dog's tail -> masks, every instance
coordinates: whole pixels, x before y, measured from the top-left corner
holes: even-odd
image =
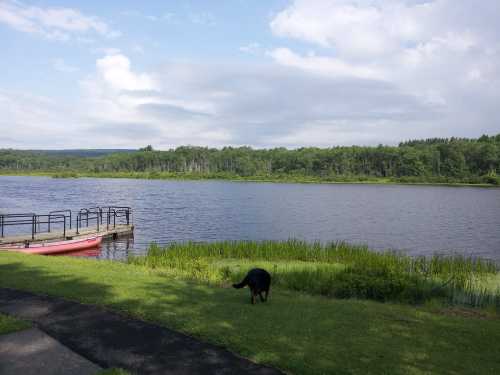
[[[245,287],[247,284],[248,286],[248,276],[247,276],[238,284],[233,284],[233,287],[237,289],[239,289]]]

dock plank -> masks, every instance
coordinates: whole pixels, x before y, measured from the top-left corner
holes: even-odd
[[[19,235],[0,237],[0,244],[10,244],[23,243],[26,241],[32,242],[56,240],[66,240],[82,238],[84,237],[98,235],[104,237],[114,237],[132,235],[134,230],[134,225],[118,224],[114,227],[110,225],[109,230],[106,225],[101,225],[98,232],[97,226],[80,228],[78,234],[76,233],[76,229],[72,229],[66,230],[66,235],[64,236],[63,230],[55,230],[50,232],[36,233],[33,241],[31,233]]]

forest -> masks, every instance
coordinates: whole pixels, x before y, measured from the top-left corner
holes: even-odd
[[[477,139],[459,138],[436,138],[403,142],[396,146],[339,146],[328,148],[305,147],[291,150],[285,148],[263,149],[253,149],[249,147],[225,147],[221,149],[192,146],[183,146],[164,151],[155,151],[151,145],[135,151],[110,151],[101,153],[91,150],[76,152],[33,151],[5,149],[0,150],[0,174],[33,174],[40,173],[81,176],[103,176],[159,178],[213,178],[306,181],[377,181],[447,183],[500,184],[500,134],[493,136],[484,135]]]

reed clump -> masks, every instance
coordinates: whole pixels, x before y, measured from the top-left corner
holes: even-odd
[[[50,176],[53,178],[59,179],[72,178],[79,178],[79,174],[77,172],[71,171],[62,171],[54,173]]]
[[[372,251],[366,246],[348,244],[344,242],[313,243],[292,239],[287,241],[229,241],[205,243],[187,242],[170,244],[164,247],[151,243],[146,256],[129,258],[130,262],[181,277],[209,283],[222,285],[240,280],[252,267],[262,267],[271,271],[274,285],[292,290],[340,298],[357,298],[414,303],[422,303],[429,300],[438,299],[454,304],[482,307],[493,306],[500,310],[500,278],[497,265],[491,261],[461,256],[412,257],[393,251],[378,252]]]

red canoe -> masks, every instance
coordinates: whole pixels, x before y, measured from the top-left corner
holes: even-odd
[[[4,247],[0,247],[1,250],[13,251],[34,254],[41,254],[46,255],[64,253],[83,250],[99,246],[102,240],[102,237],[88,237],[82,239],[70,240],[55,242],[36,243],[30,244],[28,248],[23,245]]]

